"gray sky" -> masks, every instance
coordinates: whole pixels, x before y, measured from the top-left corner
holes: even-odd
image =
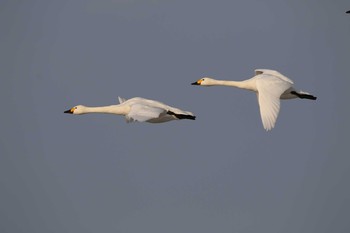
[[[350,189],[349,124],[349,92],[350,16],[344,13],[350,9],[349,1],[315,1],[239,0],[235,1],[183,0],[172,1],[150,0],[4,1],[0,2],[0,71],[1,79],[0,101],[2,108],[0,160],[0,231],[5,233],[118,232],[172,233],[179,232],[255,232],[264,233],[349,232]],[[189,85],[203,76],[211,76],[218,79],[241,80],[252,77],[255,68],[276,69],[293,80],[298,88],[318,96],[317,101],[297,100],[283,101],[276,127],[269,134],[263,130],[255,94],[232,88],[218,87],[202,88]],[[93,106],[115,104],[118,96],[128,98],[139,96],[158,100],[197,114],[197,121],[178,121],[165,124],[126,124],[122,117],[110,115],[93,115],[75,116],[63,114],[64,110],[78,104]]]

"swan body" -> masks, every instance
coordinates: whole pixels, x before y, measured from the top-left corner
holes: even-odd
[[[293,81],[288,78],[277,71],[273,70],[265,69],[255,69],[255,76],[249,79],[242,81],[235,81],[217,80],[207,77],[200,79],[191,85],[212,86],[229,86],[244,89],[255,92],[257,96],[260,109],[260,113],[264,129],[267,131],[271,130],[275,125],[277,117],[279,113],[280,107],[280,99],[292,99],[296,98],[316,100],[317,97],[313,96],[306,92],[296,91],[293,87]]]
[[[68,113],[76,115],[91,113],[103,113],[120,115],[124,115],[128,123],[137,121],[138,122],[161,123],[169,121],[174,120],[186,119],[195,120],[196,117],[190,112],[181,110],[177,108],[172,107],[158,101],[152,100],[147,99],[139,97],[135,97],[127,100],[123,98],[118,97],[120,104],[116,105],[112,105],[99,107],[88,107],[83,105],[79,105],[75,106],[68,110],[64,111],[64,113]]]

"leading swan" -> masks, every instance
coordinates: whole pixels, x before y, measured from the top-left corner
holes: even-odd
[[[89,113],[106,113],[111,114],[124,115],[128,123],[136,121],[140,122],[159,123],[168,122],[166,121],[185,119],[195,120],[196,116],[195,116],[190,112],[181,110],[177,108],[172,107],[158,101],[152,100],[147,99],[139,97],[135,97],[127,100],[123,98],[118,97],[120,104],[116,105],[105,106],[99,107],[89,107],[81,105],[78,105],[67,110],[63,113],[75,114],[77,115]]]
[[[280,109],[280,99],[290,99],[297,98],[315,100],[318,98],[308,93],[300,91],[296,91],[293,87],[293,81],[288,78],[277,71],[273,70],[265,69],[255,69],[255,76],[250,79],[242,81],[231,81],[217,80],[207,77],[205,77],[191,84],[193,85],[210,86],[230,86],[244,89],[256,92],[258,99],[260,109],[260,113],[263,125],[266,131],[271,130],[275,125],[276,120]]]

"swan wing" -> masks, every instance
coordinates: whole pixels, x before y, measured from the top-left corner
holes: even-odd
[[[260,111],[261,119],[262,119],[263,127],[268,131],[272,129],[275,125],[279,113],[280,107],[280,96],[288,89],[292,86],[292,84],[283,80],[270,75],[263,75],[263,77],[259,78],[256,82],[258,92],[257,92]]]
[[[126,101],[126,99],[118,96],[119,103],[121,104]]]
[[[136,121],[140,122],[143,122],[148,121],[159,118],[160,115],[166,113],[166,109],[151,106],[139,104],[135,104],[131,106],[130,111],[126,116],[127,123]]]
[[[294,84],[293,81],[288,78],[279,72],[274,70],[266,69],[256,69],[255,71],[255,75],[265,74],[267,75],[271,75],[281,79],[292,84]]]

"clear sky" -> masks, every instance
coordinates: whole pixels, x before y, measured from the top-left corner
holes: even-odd
[[[216,0],[109,0],[43,1],[1,0],[0,5],[0,98],[2,122],[0,126],[0,233],[49,233],[141,232],[145,233],[212,232],[307,233],[350,232],[350,204],[349,93],[350,15],[345,13],[350,7],[349,1]],[[204,76],[230,80],[242,80],[252,77],[256,68],[276,69],[294,81],[297,88],[311,93],[318,97],[317,101],[299,100],[282,101],[280,114],[275,128],[270,132],[265,132],[260,119],[257,101],[254,93],[226,87],[197,87],[189,84]],[[121,116],[95,114],[79,116],[63,114],[64,110],[78,104],[93,106],[116,104],[118,96],[129,98],[137,96],[158,100],[196,114],[197,121],[175,121],[163,124],[127,124]]]

